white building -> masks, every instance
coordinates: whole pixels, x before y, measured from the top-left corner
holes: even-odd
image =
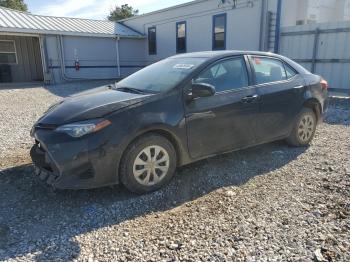
[[[273,20],[275,19],[277,11],[277,0],[198,0],[123,20],[120,22],[148,36],[148,40],[147,47],[145,51],[145,60],[150,63],[175,54],[183,52],[191,52],[209,50],[236,49],[237,50],[270,50],[274,44],[268,43],[270,35],[272,43],[274,39],[275,24]],[[267,20],[270,11],[273,15],[272,19]]]
[[[42,16],[0,8],[0,82],[25,82],[38,80],[53,83],[66,81],[94,79],[112,79],[121,78],[151,63],[178,53],[211,50],[249,50],[276,51],[279,41],[279,25],[294,25],[314,21],[318,22],[336,17],[348,18],[349,14],[348,8],[350,0],[302,0],[196,0],[190,2],[123,20],[117,23],[108,21],[101,21],[84,19],[52,17]],[[278,14],[282,14],[279,24]]]
[[[288,0],[283,2],[283,7],[282,18],[283,16],[282,25],[284,26],[305,25],[303,24],[317,23],[334,22],[350,20],[350,0]]]
[[[275,26],[269,11],[276,16],[277,0],[197,0],[188,3],[127,19],[118,23],[83,19],[42,16],[0,8],[0,82],[20,82],[42,80],[54,83],[72,80],[97,79],[108,79],[124,77],[133,72],[151,63],[180,52],[190,52],[206,50],[234,49],[255,50],[268,50],[273,48]],[[31,50],[36,50],[33,57]]]

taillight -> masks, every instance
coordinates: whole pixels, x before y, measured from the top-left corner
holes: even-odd
[[[322,78],[321,82],[320,83],[323,90],[327,90],[329,86],[327,81],[326,80]]]

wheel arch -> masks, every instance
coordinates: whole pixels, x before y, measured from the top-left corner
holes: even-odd
[[[169,130],[158,128],[154,129],[148,130],[142,133],[137,135],[130,143],[130,144],[134,142],[136,140],[143,136],[154,134],[161,136],[162,136],[168,140],[174,147],[176,153],[177,161],[177,166],[181,165],[183,152],[182,146],[179,144],[181,143],[177,137],[171,132]]]
[[[304,102],[303,107],[309,108],[312,109],[316,116],[317,122],[319,122],[321,118],[322,110],[321,103],[315,98],[309,98]]]
[[[159,126],[151,128],[144,130],[143,130],[137,133],[130,139],[128,141],[123,148],[120,159],[118,165],[118,170],[120,167],[120,165],[126,151],[132,143],[144,136],[150,135],[151,134],[155,134],[161,136],[162,136],[168,140],[174,147],[176,153],[177,161],[177,166],[181,166],[187,164],[191,162],[191,160],[187,151],[180,138],[167,128],[163,126]]]

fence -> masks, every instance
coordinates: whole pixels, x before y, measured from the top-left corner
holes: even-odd
[[[312,72],[321,75],[328,80],[331,88],[335,90],[342,90],[350,91],[350,21],[334,23],[315,24],[289,27],[282,27],[280,39],[280,49],[279,53],[292,59],[301,64]]]

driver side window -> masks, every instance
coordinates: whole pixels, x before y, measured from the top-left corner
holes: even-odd
[[[194,79],[194,83],[203,83],[210,84],[214,86],[216,90],[216,92],[220,92],[240,88],[248,86],[248,76],[245,63],[243,57],[238,57],[236,58],[232,58],[223,60],[218,62],[201,72],[198,77]]]

